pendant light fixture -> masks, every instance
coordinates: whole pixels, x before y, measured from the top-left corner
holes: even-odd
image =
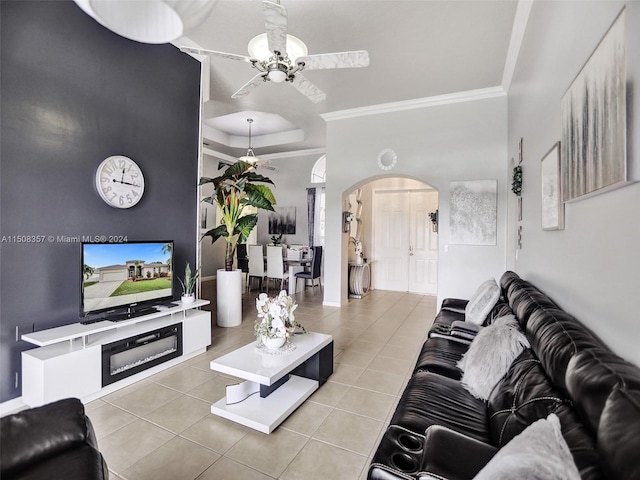
[[[255,164],[258,160],[254,153],[251,142],[252,134],[251,126],[253,122],[253,118],[246,118],[249,125],[249,146],[246,155],[239,157],[239,160],[253,164]]]

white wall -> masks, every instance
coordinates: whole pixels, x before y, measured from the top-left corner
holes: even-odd
[[[640,317],[637,304],[640,292],[640,251],[638,247],[640,236],[640,183],[565,205],[565,229],[561,231],[542,231],[541,226],[540,161],[553,144],[561,139],[560,104],[562,96],[625,4],[625,2],[534,2],[509,95],[509,157],[516,157],[519,138],[524,138],[523,187],[523,249],[515,255],[515,233],[518,223],[513,212],[516,196],[509,194],[510,211],[508,226],[508,266],[549,294],[561,307],[579,319],[593,330],[616,352],[636,364],[640,364]],[[627,2],[628,156],[632,177],[640,177],[640,95],[635,88],[640,80],[640,2]]]
[[[440,299],[450,296],[469,297],[481,282],[492,276],[499,277],[505,270],[506,235],[507,169],[506,127],[507,105],[506,96],[477,100],[353,118],[329,120],[327,126],[327,175],[326,192],[327,230],[325,268],[326,285],[324,302],[330,305],[339,305],[347,300],[347,252],[348,234],[342,234],[341,214],[344,196],[358,186],[384,176],[393,175],[408,176],[432,185],[440,193],[439,260],[438,295]],[[473,246],[451,245],[444,251],[449,239],[449,185],[452,180],[498,179],[498,229],[496,246]],[[398,156],[397,165],[387,174],[377,167],[377,155],[384,148],[393,148]]]

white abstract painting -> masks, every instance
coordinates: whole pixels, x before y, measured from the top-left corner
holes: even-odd
[[[478,180],[450,182],[450,244],[479,245],[496,245],[497,235],[497,180]]]
[[[615,187],[623,185],[627,179],[626,146],[626,82],[625,15],[623,11],[562,98],[562,180],[563,200],[566,202]]]

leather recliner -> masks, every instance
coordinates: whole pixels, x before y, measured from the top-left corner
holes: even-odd
[[[0,448],[0,478],[6,480],[107,480],[109,475],[106,462],[99,450],[93,426],[85,413],[83,404],[78,399],[69,398],[0,418],[0,431],[2,436]]]

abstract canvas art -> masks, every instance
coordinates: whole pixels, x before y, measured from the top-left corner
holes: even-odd
[[[450,244],[481,245],[496,245],[497,235],[497,180],[492,179],[488,180],[478,180],[450,182]]]
[[[561,197],[560,170],[560,152],[559,154],[560,143],[558,142],[552,148],[543,158],[541,162],[541,189],[542,211],[542,226],[543,230],[557,230],[564,229],[564,204]]]
[[[590,194],[599,193],[615,186],[623,185],[627,179],[626,158],[626,86],[625,11],[623,11],[607,33],[562,98],[562,147],[561,152],[563,201],[567,202]]]
[[[281,234],[286,235],[291,235],[296,233],[296,207],[275,207],[275,211],[269,213],[269,235],[277,235]]]

